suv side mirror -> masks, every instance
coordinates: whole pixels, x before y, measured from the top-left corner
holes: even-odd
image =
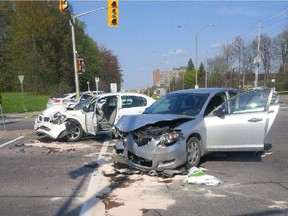
[[[219,108],[213,112],[214,115],[220,117],[220,118],[224,118],[225,114],[225,109],[221,107]]]
[[[88,108],[85,106],[84,105],[83,110],[84,112],[88,112]]]

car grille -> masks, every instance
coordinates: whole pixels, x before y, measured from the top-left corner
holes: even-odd
[[[49,122],[50,121],[50,117],[46,117],[41,115],[39,115],[38,120],[40,122]]]
[[[152,163],[153,165],[152,161],[138,156],[129,151],[128,152],[128,159],[135,164],[136,164],[147,167],[152,167]]]

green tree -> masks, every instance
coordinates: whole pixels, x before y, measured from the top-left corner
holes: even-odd
[[[57,1],[13,1],[4,3],[10,13],[8,13],[4,16],[0,14],[4,21],[0,20],[0,25],[1,29],[0,36],[0,46],[5,48],[5,52],[0,48],[0,62],[4,62],[7,64],[1,64],[0,71],[1,73],[0,84],[5,83],[5,87],[6,91],[16,91],[20,90],[20,84],[18,79],[18,75],[24,75],[24,87],[25,91],[36,92],[42,94],[49,94],[52,96],[57,96],[64,93],[75,91],[75,79],[71,35],[71,30],[69,22],[71,16],[69,11],[63,14],[59,12]],[[101,90],[109,91],[109,86],[110,82],[116,82],[120,85],[122,78],[121,69],[117,57],[109,50],[105,48],[99,48],[96,42],[85,33],[85,24],[76,18],[75,29],[76,46],[79,57],[82,57],[86,62],[86,72],[79,75],[79,82],[81,91],[87,90],[87,84],[88,80],[92,84],[94,89],[96,76],[101,78],[100,82],[106,88]],[[2,25],[5,30],[5,34],[2,34]],[[4,5],[1,1],[1,6]]]
[[[204,87],[205,85],[205,69],[203,64],[201,61],[201,63],[198,70],[197,71],[198,81],[197,79],[199,87]]]
[[[187,69],[184,75],[184,88],[186,89],[190,88],[194,88],[196,82],[195,75],[196,74],[194,65],[191,58],[190,60],[189,58],[188,65]]]
[[[187,70],[195,70],[195,67],[191,58],[190,58],[188,62],[188,65]]]
[[[85,27],[86,29],[85,23],[77,19],[76,21],[75,28],[75,34],[77,50],[78,57],[83,58],[85,61],[86,71],[83,73],[79,75],[79,80],[80,90],[82,91],[86,91],[87,89],[87,82],[91,83],[90,87],[92,88],[90,89],[96,89],[95,78],[95,77],[99,77],[101,72],[101,56],[98,45],[97,44],[92,38],[85,34]]]
[[[119,62],[117,56],[112,53],[112,51],[104,47],[101,47],[100,51],[101,55],[101,67],[100,78],[104,79],[102,80],[104,81],[100,83],[100,87],[106,91],[109,91],[110,89],[110,83],[117,83],[118,91],[120,90],[122,81],[122,75]]]
[[[61,84],[67,87],[67,89],[71,89],[73,75],[69,66],[72,64],[71,39],[67,36],[71,34],[67,16],[60,15],[55,2],[15,2],[14,4],[15,11],[10,17],[10,26],[8,34],[7,49],[7,56],[9,60],[6,73],[11,76],[11,90],[17,90],[14,86],[19,86],[18,75],[24,75],[24,87],[26,91],[45,93],[53,92]]]
[[[8,31],[9,27],[9,18],[13,11],[12,3],[9,1],[1,1],[0,4],[0,75],[1,73],[0,80],[0,92],[2,91],[6,91],[9,87],[9,81],[11,78],[10,74],[4,72],[7,70],[7,64],[9,60],[6,55],[7,51],[5,43],[7,40]]]

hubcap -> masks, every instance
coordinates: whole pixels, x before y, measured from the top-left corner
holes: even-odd
[[[70,139],[74,139],[78,137],[80,132],[80,131],[79,127],[77,127],[73,128],[73,129],[69,131],[68,136]]]
[[[191,164],[189,165],[194,166],[197,161],[198,161],[200,152],[198,146],[196,142],[191,142],[187,147],[187,152],[188,160],[187,158],[188,164]]]

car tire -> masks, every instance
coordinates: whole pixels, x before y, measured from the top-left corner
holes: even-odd
[[[71,120],[73,121],[68,121],[67,123],[68,125],[66,127],[67,133],[66,137],[67,141],[71,142],[75,142],[81,140],[84,134],[84,132],[80,124],[76,121],[75,121]]]
[[[187,163],[186,161],[187,168],[192,168],[190,167],[198,166],[200,162],[201,154],[201,148],[199,139],[196,137],[191,137],[187,142],[186,146],[187,156]]]

